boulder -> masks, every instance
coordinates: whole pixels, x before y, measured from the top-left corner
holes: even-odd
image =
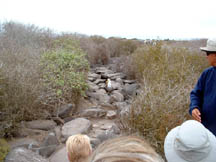
[[[136,91],[138,88],[139,87],[138,84],[125,84],[125,85],[122,90],[122,94],[126,97],[124,98],[127,98],[134,95],[135,93],[136,95]]]
[[[123,85],[123,80],[121,78],[117,78],[116,81],[118,83],[120,83],[120,85]]]
[[[32,129],[47,130],[45,131],[49,130],[54,129],[56,125],[56,123],[54,121],[50,120],[33,120],[35,121],[26,122],[25,125],[27,128]]]
[[[112,89],[115,90],[119,90],[123,89],[123,85],[118,82],[114,82],[113,80],[112,85]]]
[[[118,78],[125,79],[126,77],[126,75],[122,73],[114,73],[112,74],[108,74],[108,78],[113,79],[111,80],[116,80]]]
[[[59,144],[59,142],[57,138],[54,133],[48,133],[50,134],[46,137],[45,138],[42,143],[39,149],[39,154],[47,158],[48,157],[54,152]]]
[[[96,92],[99,88],[101,86],[96,85],[95,83],[89,82],[88,85],[89,86],[88,89],[89,92]],[[103,84],[105,84],[104,82]]]
[[[115,111],[111,110],[109,111],[108,111],[106,116],[108,119],[112,119],[116,118],[117,114]]]
[[[95,70],[96,74],[107,74],[112,73],[114,72],[110,70],[105,67],[97,67]]]
[[[79,134],[87,134],[92,127],[92,123],[88,120],[84,118],[78,118],[76,119],[75,119],[71,121],[64,124],[62,128],[62,134],[64,138],[67,138],[72,135]]]
[[[19,128],[15,135],[17,137],[25,137],[29,136],[42,135],[42,136],[47,134],[47,131],[35,129],[23,128],[24,127],[20,128]]]
[[[93,108],[89,108],[85,110],[81,113],[81,116],[85,117],[96,118],[100,118],[106,116],[107,111],[106,113],[106,111],[96,107],[91,107]]]
[[[38,148],[39,146],[41,144],[34,139],[32,138],[19,138],[21,139],[17,139],[9,142],[10,146],[10,149],[13,149],[17,147],[23,147],[28,149],[31,148]]]
[[[60,118],[65,118],[69,116],[69,115],[73,110],[75,107],[75,105],[73,104],[68,104],[64,105],[60,107],[59,107],[57,116],[62,117]]]
[[[113,91],[110,99],[110,103],[117,102],[123,102],[124,100],[124,96],[118,91]]]
[[[104,83],[105,83],[105,79],[98,79],[93,82],[93,83],[97,85],[97,84]]]
[[[95,81],[96,79],[100,79],[100,75],[99,75],[95,73],[90,73],[92,72],[88,73],[88,80]]]
[[[36,153],[32,151],[25,148],[19,147],[16,148],[11,150],[7,156],[6,155],[5,162],[49,162],[49,161]]]
[[[137,82],[134,80],[124,80],[122,81],[126,84],[133,84]]]

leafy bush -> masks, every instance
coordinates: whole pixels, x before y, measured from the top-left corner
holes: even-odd
[[[138,132],[148,139],[150,143],[154,146],[159,153],[163,153],[163,146],[165,137],[170,129],[178,125],[189,118],[188,112],[189,100],[189,94],[201,72],[208,65],[200,54],[190,52],[186,50],[173,48],[171,49],[163,48],[161,43],[159,43],[155,46],[150,46],[147,48],[139,48],[133,55],[133,66],[136,77],[141,83],[141,93],[134,101],[128,118],[124,121],[125,127]]]
[[[0,137],[4,137],[13,136],[19,125],[20,121],[27,120],[42,119],[47,118],[47,115],[52,115],[53,111],[58,105],[59,101],[62,103],[68,102],[69,98],[72,103],[71,96],[73,96],[73,101],[84,92],[86,85],[84,82],[85,78],[85,73],[88,69],[88,64],[82,51],[78,48],[79,44],[69,35],[55,35],[50,30],[40,29],[32,25],[25,25],[13,22],[9,22],[2,25],[2,29],[0,33]],[[45,68],[40,68],[42,63]],[[47,84],[43,84],[45,80]],[[42,53],[45,53],[42,57]]]
[[[71,100],[75,102],[82,95],[84,95],[84,93],[87,87],[86,78],[86,71],[87,73],[89,67],[88,62],[85,58],[85,55],[83,51],[78,48],[74,48],[73,51],[61,50],[47,52],[42,55],[41,60],[42,75],[43,81],[45,85],[49,90],[53,91],[60,101],[64,101],[64,102],[68,101],[70,102]]]
[[[0,162],[3,162],[6,156],[10,150],[9,144],[8,144],[6,140],[2,139],[0,139]]]

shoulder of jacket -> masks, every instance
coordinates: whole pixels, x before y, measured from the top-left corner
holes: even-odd
[[[215,69],[213,67],[209,67],[207,68],[203,71],[203,73],[207,73]]]

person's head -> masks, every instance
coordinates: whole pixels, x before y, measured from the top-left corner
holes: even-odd
[[[142,139],[138,137],[130,136],[126,136],[122,137],[118,137],[111,139],[107,140],[100,144],[90,157],[88,162],[163,162],[163,160],[154,150],[149,144]]]
[[[216,66],[216,38],[211,38],[213,39],[208,39],[207,42],[207,46],[205,47],[201,47],[200,49],[205,52],[206,52],[207,57],[208,61],[211,66]]]
[[[168,162],[215,162],[216,160],[216,137],[207,129],[199,122],[194,120],[188,120],[181,125],[171,130],[165,138],[164,147],[165,156]]]
[[[78,134],[69,137],[66,142],[66,147],[69,161],[72,162],[82,162],[86,160],[90,156],[92,152],[92,148],[91,146],[89,137],[86,135]]]

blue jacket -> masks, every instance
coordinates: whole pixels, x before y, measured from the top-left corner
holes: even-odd
[[[197,106],[201,113],[201,121],[206,128],[209,129],[216,137],[216,67],[211,67],[204,70],[204,71],[201,75],[195,87],[191,92],[190,97],[191,101],[190,106],[189,113],[192,114],[192,110]]]

